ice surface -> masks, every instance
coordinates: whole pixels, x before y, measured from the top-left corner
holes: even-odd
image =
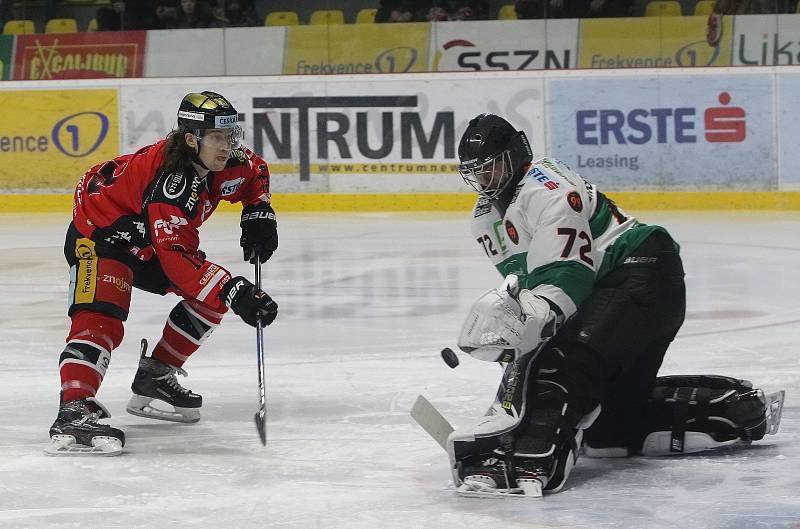
[[[688,320],[668,354],[661,373],[719,373],[750,379],[767,391],[788,390],[780,433],[745,449],[667,459],[579,460],[566,491],[539,501],[500,501],[459,498],[451,489],[446,455],[407,415],[418,393],[425,393],[456,425],[482,413],[494,396],[500,368],[462,356],[461,366],[452,371],[440,360],[439,349],[452,343],[470,302],[500,280],[469,233],[467,215],[399,214],[280,215],[281,249],[264,268],[265,286],[281,305],[277,322],[265,331],[269,412],[268,447],[261,448],[252,418],[258,406],[254,331],[231,315],[186,366],[190,376],[181,382],[204,396],[202,419],[196,426],[152,421],[124,413],[141,337],[156,340],[175,298],[135,292],[125,340],[116,352],[99,397],[115,416],[110,421],[128,434],[126,453],[116,458],[50,458],[41,454],[57,407],[59,383],[57,365],[67,327],[65,300],[68,276],[62,253],[66,216],[0,215],[0,529],[323,528],[462,528],[800,528],[800,307],[800,215],[783,213],[642,214],[641,220],[665,224],[682,244],[688,283]],[[203,250],[235,273],[252,276],[251,266],[240,261],[237,216],[219,213],[202,229]]]

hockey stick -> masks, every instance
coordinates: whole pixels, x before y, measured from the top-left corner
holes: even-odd
[[[447,439],[449,435],[454,429],[447,419],[422,395],[419,394],[410,412],[411,417],[440,445],[442,449],[447,450]]]
[[[267,419],[265,377],[265,367],[263,347],[263,326],[260,316],[256,321],[256,342],[258,365],[258,376],[260,404],[259,411],[255,413],[254,420],[262,445],[266,447]],[[258,290],[261,290],[261,260],[257,258],[254,266],[255,272],[255,285]]]

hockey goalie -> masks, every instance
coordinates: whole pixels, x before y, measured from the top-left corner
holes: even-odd
[[[505,279],[503,285],[480,296],[470,310],[458,338],[459,348],[477,359],[502,363],[504,371],[495,401],[487,413],[474,424],[455,430],[445,439],[455,486],[461,495],[538,497],[563,490],[581,449],[589,457],[684,454],[755,441],[777,431],[784,392],[768,395],[745,380],[715,375],[657,377],[666,350],[683,323],[685,310],[684,273],[678,245],[664,227],[644,224],[623,211],[601,191],[555,158],[534,159],[526,135],[498,116],[483,113],[470,122],[459,144],[460,174],[480,195],[472,213],[472,232],[480,247]]]

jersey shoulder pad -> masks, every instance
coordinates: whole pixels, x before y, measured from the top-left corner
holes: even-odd
[[[226,165],[226,169],[244,166],[249,167],[256,176],[263,177],[269,175],[267,164],[261,157],[245,147],[240,147],[232,151],[229,159]]]
[[[203,186],[204,179],[199,178],[196,174],[188,175],[181,172],[170,172],[162,171],[154,181],[154,184],[147,200],[147,203],[160,203],[173,205],[178,207],[185,213],[193,218],[196,213],[199,200],[199,194]]]

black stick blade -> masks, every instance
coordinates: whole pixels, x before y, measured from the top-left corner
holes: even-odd
[[[266,446],[266,415],[263,410],[259,410],[261,411],[255,413],[254,417],[254,421],[261,441],[262,446]]]

